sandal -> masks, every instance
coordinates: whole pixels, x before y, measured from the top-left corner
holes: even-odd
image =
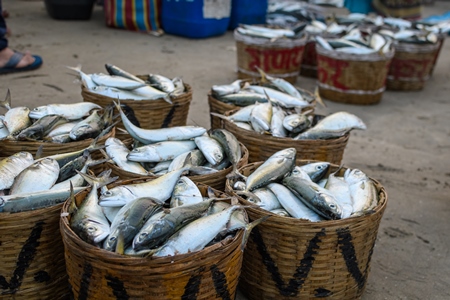
[[[0,75],[5,74],[20,72],[34,70],[38,68],[42,65],[43,62],[41,57],[36,55],[32,55],[35,59],[33,63],[23,67],[16,67],[19,62],[21,61],[25,54],[15,51],[15,52],[4,66],[0,68]]]

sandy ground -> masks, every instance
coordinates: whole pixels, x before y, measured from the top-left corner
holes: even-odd
[[[385,92],[380,104],[373,106],[340,105],[326,100],[327,108],[318,107],[318,112],[324,114],[343,110],[356,114],[364,120],[369,128],[365,131],[352,132],[343,160],[346,166],[362,169],[372,177],[380,180],[387,190],[389,197],[387,208],[382,220],[374,252],[364,300],[399,299],[450,299],[450,221],[450,118],[449,94],[450,90],[450,44],[448,40],[444,45],[432,77],[421,92]],[[3,5],[12,15],[6,20],[12,31],[10,46],[18,50],[28,49],[33,53],[41,55],[44,61],[43,67],[36,71],[0,77],[0,98],[10,88],[14,106],[27,106],[32,107],[52,103],[70,103],[82,101],[80,86],[73,73],[65,67],[81,64],[86,73],[105,72],[104,63],[114,64],[135,74],[158,73],[170,77],[180,76],[193,87],[194,94],[187,124],[196,124],[209,128],[209,111],[206,95],[212,85],[229,83],[236,79],[236,56],[234,39],[230,31],[222,36],[200,40],[194,40],[168,35],[158,37],[105,27],[102,8],[96,5],[91,19],[87,21],[60,21],[49,18],[43,1],[3,0]],[[434,5],[425,7],[423,16],[450,10],[450,2],[437,1]],[[314,91],[315,79],[299,77],[296,85]],[[239,294],[238,299],[246,299]]]

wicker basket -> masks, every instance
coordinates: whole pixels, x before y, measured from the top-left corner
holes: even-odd
[[[292,83],[296,82],[300,70],[302,58],[305,46],[307,42],[307,34],[297,39],[278,39],[272,42],[270,39],[247,36],[240,34],[236,29],[234,32],[234,38],[236,42],[237,52],[237,64],[238,78],[260,78],[260,73],[253,67],[258,66],[269,75],[275,77],[282,78]]]
[[[394,54],[394,50],[384,55],[381,55],[377,53],[362,55],[344,53],[333,50],[327,50],[316,44],[318,71],[318,83],[320,95],[332,101],[344,103],[364,105],[375,104],[381,101],[382,96],[386,86],[386,78],[390,62]]]
[[[370,270],[370,264],[380,222],[387,203],[387,195],[385,189],[377,181],[373,180],[378,188],[380,200],[373,213],[363,216],[345,219],[314,222],[275,215],[262,209],[249,207],[246,209],[251,221],[267,215],[273,215],[268,220],[261,224],[252,231],[244,255],[244,259],[240,281],[240,289],[249,300],[278,299],[310,299],[321,298],[347,300],[359,299],[364,291]],[[242,174],[249,176],[262,162],[247,165],[241,169]],[[233,183],[227,180],[226,189],[230,195],[237,195],[233,192],[231,187]],[[240,203],[247,205],[252,204],[239,196]],[[332,165],[331,170],[335,171],[338,165]]]
[[[295,140],[291,138],[282,138],[258,133],[254,131],[244,129],[238,126],[231,121],[223,120],[223,128],[234,134],[239,141],[245,145],[249,152],[249,162],[251,163],[265,160],[276,152],[289,147],[295,148],[297,152],[297,161],[306,159],[330,162],[336,164],[340,164],[350,135],[349,133],[341,137],[333,139],[319,140]],[[228,111],[225,115],[230,115],[233,111]]]
[[[208,101],[210,112],[212,112],[220,114],[224,114],[228,111],[240,108],[240,107],[233,104],[225,103],[219,100],[213,96],[210,91],[208,94]],[[311,103],[314,107],[316,104],[316,96],[308,90],[302,89],[297,87],[297,89],[305,99]],[[213,129],[222,128],[222,118],[211,115],[210,116],[211,128]],[[308,110],[312,109],[308,107],[303,110]]]
[[[317,61],[316,44],[314,36],[320,36],[324,38],[336,38],[336,36],[327,33],[317,34],[311,34],[310,32],[308,41],[305,47],[301,64],[300,75],[313,78],[317,78]]]
[[[408,91],[421,90],[431,75],[442,43],[440,40],[437,44],[421,44],[401,43],[395,44],[395,54],[392,60],[387,77],[386,85],[388,90],[397,90]]]
[[[197,252],[170,257],[150,258],[139,258],[124,256],[95,247],[82,241],[71,229],[69,223],[69,217],[62,217],[60,223],[61,233],[63,238],[67,268],[69,279],[75,299],[172,299],[234,299],[241,269],[243,253],[240,248],[243,235],[242,230],[231,240],[216,244]],[[86,189],[76,195],[76,201],[80,202],[90,190]],[[136,179],[110,185],[136,183],[144,181]],[[206,195],[207,185],[197,184],[202,193]],[[228,195],[215,190],[216,197],[228,197]],[[62,211],[66,213],[70,203],[70,199],[64,205]]]
[[[192,181],[204,184],[210,186],[215,189],[221,191],[225,190],[225,185],[226,177],[232,170],[232,165],[226,169],[217,172],[212,174],[204,175],[194,175],[189,177]],[[112,176],[117,176],[123,180],[130,179],[134,179],[142,177],[142,175],[126,171],[114,164],[109,162],[106,162],[102,169],[111,169]],[[248,149],[241,143],[240,143],[242,154],[242,158],[238,163],[237,167],[240,168],[248,163],[249,153]],[[157,178],[154,176],[147,176],[150,178]]]
[[[423,0],[372,0],[372,5],[376,12],[382,16],[407,19],[413,20],[420,19],[422,11],[422,4]]]
[[[67,299],[70,293],[64,258],[64,248],[59,231],[60,213],[63,203],[57,205],[32,211],[14,213],[0,212],[0,278],[0,299]]]
[[[168,104],[164,99],[152,100],[142,100],[138,101],[134,100],[120,100],[120,103],[128,106],[133,109],[135,115],[140,124],[140,128],[150,129],[154,129],[179,126],[186,126],[190,104],[192,100],[192,89],[190,85],[185,83],[186,92],[179,96],[170,98],[174,104]],[[117,101],[117,99],[112,98],[96,94],[91,92],[82,85],[81,85],[83,101],[95,103],[103,107],[111,105],[113,101]],[[120,133],[118,132],[117,136],[121,139],[129,138],[129,135]],[[123,129],[123,123],[119,122],[117,126]],[[142,80],[146,77],[139,75]],[[115,109],[115,113],[119,112]]]
[[[0,151],[1,155],[6,157],[13,155],[18,152],[25,151],[30,152],[34,156],[40,147],[42,146],[42,157],[51,155],[71,152],[84,149],[88,147],[94,140],[93,138],[84,140],[65,143],[56,143],[36,141],[26,141],[4,140],[0,141]],[[112,130],[104,136],[97,141],[96,145],[104,145],[104,142],[110,137],[114,137],[116,131],[113,127]],[[102,159],[102,154],[98,151],[94,151],[92,155],[94,159]]]

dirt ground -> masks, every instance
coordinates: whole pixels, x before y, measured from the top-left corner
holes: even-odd
[[[450,92],[450,42],[446,41],[443,47],[433,75],[421,92],[386,92],[378,105],[370,106],[345,105],[326,101],[327,108],[318,107],[317,112],[324,114],[344,110],[355,114],[367,123],[368,129],[364,131],[352,132],[342,160],[346,166],[359,168],[380,181],[386,188],[388,195],[388,205],[382,220],[373,256],[364,300],[399,299],[450,299],[450,120],[449,96]],[[37,71],[0,76],[0,97],[6,94],[7,88],[11,90],[13,105],[34,107],[51,103],[70,103],[82,101],[80,87],[73,72],[65,67],[82,64],[82,70],[87,73],[105,72],[104,63],[112,63],[134,74],[158,73],[170,77],[180,76],[192,86],[194,93],[187,124],[195,124],[209,128],[209,108],[207,102],[207,94],[212,85],[230,83],[236,79],[236,59],[235,44],[231,30],[219,37],[197,40],[169,35],[158,37],[117,29],[106,28],[101,6],[95,6],[92,18],[86,21],[60,21],[50,18],[46,11],[43,1],[3,0],[3,6],[11,13],[7,22],[12,31],[10,46],[18,50],[26,49],[43,57],[44,65]],[[436,1],[434,5],[424,7],[423,16],[450,11],[450,2]],[[296,85],[309,90],[314,90],[316,80],[299,76]],[[246,299],[238,294],[238,299]]]

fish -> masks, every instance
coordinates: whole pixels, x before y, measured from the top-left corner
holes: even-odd
[[[185,169],[179,169],[168,173],[146,182],[122,185],[119,185],[108,190],[102,191],[99,200],[99,205],[105,207],[120,207],[124,205],[128,202],[140,197],[150,197],[154,198],[162,204],[171,197],[174,188],[182,173],[186,171]]]
[[[242,157],[242,151],[239,142],[236,137],[232,133],[225,129],[214,129],[209,131],[209,136],[217,140],[222,146],[224,150],[226,155],[231,163],[233,167],[233,169],[227,176],[231,177],[241,173],[237,170],[237,166]]]
[[[314,163],[310,163],[297,167],[300,169],[307,173],[307,174],[312,181],[317,183],[319,181],[326,175],[330,167],[330,163],[328,162],[316,162]],[[295,173],[295,169],[297,168],[296,166],[292,172],[293,173]]]
[[[302,108],[311,107],[311,104],[303,98],[298,98],[277,90],[267,87],[260,86],[254,85],[250,85],[248,88],[260,94],[265,95],[272,101],[285,108]]]
[[[270,133],[275,137],[283,137],[281,138],[287,137],[288,133],[284,126],[283,125],[283,121],[287,114],[282,108],[277,105],[273,105],[272,108],[272,116],[270,126]]]
[[[253,127],[250,124],[242,122],[235,122],[234,124],[238,127],[243,129],[253,131]]]
[[[298,219],[304,219],[308,220],[312,222],[317,222],[323,220],[316,212],[312,210],[306,205],[288,188],[282,184],[273,182],[267,185],[267,188],[273,192],[276,197],[279,201],[281,205],[289,214],[291,216]]]
[[[63,181],[58,181],[52,186],[50,190],[69,189],[71,184],[72,184],[73,187],[81,187],[86,185],[86,181],[85,180],[79,173],[75,171],[77,173],[76,174],[69,178]],[[94,160],[89,156],[80,170],[77,170],[81,173],[86,174],[88,170],[89,167],[97,165],[105,162],[107,160],[101,159],[103,160]]]
[[[141,83],[131,79],[126,78],[121,76],[104,74],[105,73],[97,73],[89,75],[94,83],[95,83],[99,86],[104,86],[111,87],[124,90],[128,90],[128,91],[137,89],[146,85],[145,83]]]
[[[31,125],[23,130],[17,135],[16,140],[42,140],[51,130],[57,126],[62,124],[67,123],[67,119],[61,116],[57,115],[48,115],[39,119]]]
[[[319,45],[326,50],[330,50],[331,51],[335,49],[330,45],[330,43],[323,38],[319,36],[315,36],[314,38],[317,44]]]
[[[365,173],[358,169],[347,169],[344,174],[344,178],[345,182],[349,185],[349,189],[352,201],[353,210],[352,215],[357,215],[366,213],[371,211],[378,203],[378,192],[374,183]]]
[[[154,129],[143,129],[133,125],[125,115],[119,105],[116,102],[115,104],[121,116],[121,118],[125,128],[133,138],[144,144],[150,144],[164,141],[175,140],[186,140],[194,138],[203,135],[206,131],[205,127],[197,126],[178,126],[166,128]]]
[[[140,231],[142,227],[150,218],[152,216],[159,212],[164,208],[151,197],[140,197],[128,203],[119,210],[110,226],[110,233],[103,243],[103,249],[110,251],[115,251],[118,245],[118,241],[121,237],[123,240],[124,247],[131,244],[136,234]]]
[[[188,205],[198,203],[203,201],[204,199],[201,192],[197,186],[190,178],[185,176],[181,176],[179,180],[175,186],[171,197],[170,204],[171,208],[180,206],[184,205]]]
[[[142,165],[136,162],[131,161],[127,159],[127,155],[131,152],[128,148],[120,139],[114,137],[110,137],[105,141],[106,151],[107,155],[110,157],[119,168],[125,171],[145,176],[149,174]]]
[[[177,96],[181,95],[185,92],[185,88],[186,89],[182,79],[179,77],[174,77],[172,80],[173,84],[174,82],[175,90],[170,94],[173,96]]]
[[[78,120],[71,121],[64,123],[60,124],[56,126],[49,132],[45,135],[44,140],[46,139],[65,134],[69,134],[73,127],[81,121],[81,119],[76,119]]]
[[[68,104],[49,104],[33,108],[29,113],[29,117],[32,119],[39,119],[45,116],[50,115],[58,115],[70,121],[79,120],[87,116],[89,116],[91,111],[95,109],[101,109],[102,107],[95,103],[85,101]]]
[[[252,105],[245,106],[241,108],[235,112],[227,116],[218,113],[212,112],[210,114],[229,121],[232,122],[250,122],[250,116],[251,112],[255,106],[255,104],[250,104]]]
[[[164,92],[169,94],[169,95],[175,91],[175,85],[172,80],[164,76],[157,74],[148,74],[148,81],[151,85]]]
[[[118,177],[110,177],[111,169],[99,175],[99,177],[93,177],[86,174],[79,173],[91,186],[91,190],[78,208],[73,195],[71,192],[69,211],[71,213],[70,226],[73,231],[83,240],[88,243],[98,246],[103,242],[110,233],[110,225],[102,209],[99,205],[99,201],[97,193],[98,189],[116,180]]]
[[[108,64],[105,64],[105,67],[108,73],[108,74],[113,75],[119,76],[136,81],[140,83],[145,84],[145,81],[134,75],[114,65],[110,64],[106,63]]]
[[[367,129],[367,127],[363,121],[355,115],[350,113],[341,111],[342,112],[337,112],[327,116],[314,126],[294,137],[295,140],[304,139],[326,139],[339,137],[344,135],[348,132],[354,129],[363,130]]]
[[[341,177],[336,176],[336,172],[330,174],[324,187],[326,189],[330,191],[335,197],[338,202],[342,208],[342,218],[349,218],[353,211],[353,205],[352,207],[353,202],[351,197],[349,184]]]
[[[75,171],[80,171],[85,165],[87,161],[91,158],[89,150],[85,149],[87,150],[84,150],[83,154],[79,156],[73,160],[67,163],[61,167],[59,167],[59,175],[57,181],[58,182],[64,181],[65,180],[71,177],[76,175],[78,173]]]
[[[104,146],[96,146],[97,140],[98,139],[94,139],[87,148],[85,148],[78,150],[70,152],[68,152],[46,156],[46,158],[51,158],[57,161],[60,168],[62,167],[71,161],[82,155],[87,150],[92,153],[94,151],[104,148]]]
[[[131,91],[119,89],[111,87],[105,86],[96,86],[89,90],[89,91],[95,94],[101,95],[107,97],[120,100],[134,100],[136,101],[149,100],[147,95],[143,95],[136,93],[134,93],[135,90]]]
[[[293,133],[299,133],[310,127],[311,123],[312,123],[311,118],[307,114],[301,113],[297,113],[289,115],[288,115],[283,119],[283,123],[282,124],[285,129]]]
[[[291,216],[285,209],[281,208],[280,209],[276,209],[271,211],[270,212],[279,216],[286,217],[291,217]]]
[[[54,185],[57,180],[59,173],[59,166],[56,160],[49,158],[45,158],[35,162],[22,171],[16,177],[13,184],[10,189],[10,195],[25,193],[36,192],[48,190]]]
[[[86,118],[81,121],[73,127],[69,134],[70,138],[75,141],[89,138],[93,138],[97,137],[105,126],[105,123],[102,117],[99,115],[97,110],[95,110]]]
[[[272,106],[271,102],[262,103],[256,102],[254,107],[251,112],[250,117],[250,122],[254,130],[259,133],[264,133],[269,131],[270,129],[271,120],[272,116]]]
[[[213,85],[211,89],[212,95],[217,96],[223,96],[236,93],[240,91],[243,80],[239,79],[234,81],[230,84],[224,85]]]
[[[4,196],[0,196],[0,212],[5,212],[14,213],[35,210],[56,205],[62,203],[67,200],[70,194],[70,190],[65,188],[61,189],[55,190],[45,190],[37,192],[33,192]],[[73,190],[75,194],[85,189],[85,187],[75,187]]]
[[[265,210],[270,211],[276,209],[281,208],[281,204],[277,197],[271,190],[266,187],[262,187],[254,190],[253,193],[257,197],[255,203],[257,205]],[[252,201],[252,198],[248,198],[247,200]]]
[[[291,192],[312,210],[321,216],[326,219],[342,219],[342,209],[341,207],[333,195],[325,189],[322,188],[313,182],[308,180],[303,179],[299,177],[293,176],[287,176],[282,180],[282,184],[292,191]]]
[[[230,94],[222,96],[218,96],[218,100],[219,100],[225,103],[234,104],[232,105],[243,107],[251,105],[256,103],[257,102],[263,103],[268,101],[266,96],[263,94],[257,93],[253,91],[248,92],[248,90],[245,92],[241,92],[233,94]]]
[[[294,97],[301,99],[303,99],[303,98],[298,89],[293,85],[289,82],[281,78],[274,77],[267,74],[260,68],[257,66],[254,67],[257,69],[261,76],[261,82],[265,82],[267,81],[269,82],[280,90]]]
[[[2,123],[6,126],[11,136],[15,136],[23,130],[31,125],[31,121],[28,115],[30,111],[28,107],[17,107],[11,108],[11,96],[9,88],[4,101],[0,101],[0,107],[4,107],[8,110],[4,116]]]
[[[31,153],[25,151],[21,151],[14,154],[5,158],[0,161],[0,191],[10,188],[13,184],[16,177],[25,169],[30,166],[34,163],[34,159]]]
[[[246,179],[246,185],[245,192],[249,191],[250,192],[260,187],[266,186],[267,184],[281,180],[285,175],[292,171],[295,166],[296,156],[296,148],[287,148],[282,150],[278,151],[273,154],[250,174]],[[238,190],[238,194],[240,193]]]
[[[98,85],[91,79],[90,75],[87,74],[81,71],[81,65],[79,65],[75,67],[65,66],[68,68],[77,72],[79,75],[81,79],[82,84],[88,89],[91,90]]]
[[[127,160],[138,162],[158,162],[166,160],[172,160],[179,155],[190,151],[196,149],[196,145],[194,141],[190,140],[185,140],[183,141],[164,141],[152,144],[146,145],[132,149],[127,156]]]
[[[193,204],[180,206],[171,208],[164,211],[157,217],[148,220],[134,238],[132,245],[134,250],[138,251],[146,248],[151,249],[159,246],[166,242],[169,238],[184,226],[186,226],[206,213],[214,200],[214,199],[208,200]]]
[[[162,99],[168,103],[173,104],[169,93],[163,92],[159,90],[148,85],[132,90],[133,94],[137,94],[139,96],[144,97],[144,100],[155,100]],[[136,99],[134,100],[139,100],[137,99]]]
[[[218,165],[224,159],[226,155],[222,146],[217,140],[206,135],[202,135],[193,139],[197,147],[203,154],[206,160],[212,165]]]

